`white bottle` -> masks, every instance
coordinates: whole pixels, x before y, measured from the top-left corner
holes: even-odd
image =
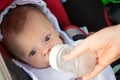
[[[60,71],[64,71],[71,72],[77,74],[85,75],[91,72],[93,69],[96,63],[96,58],[93,56],[94,55],[89,52],[86,53],[82,55],[78,58],[73,60],[69,60],[68,62],[68,60],[64,60],[63,58],[63,54],[64,55],[70,52],[74,47],[66,44],[59,44],[61,45],[57,45],[52,48],[50,52],[49,59],[50,64],[53,69]]]

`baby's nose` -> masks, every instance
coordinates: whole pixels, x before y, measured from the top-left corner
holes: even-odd
[[[43,54],[44,56],[49,55],[51,48],[47,48],[43,49]]]

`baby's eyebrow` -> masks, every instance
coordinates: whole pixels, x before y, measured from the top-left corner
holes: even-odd
[[[50,33],[45,36],[47,36],[51,35],[51,33]]]
[[[51,36],[51,33],[50,33],[46,36]]]

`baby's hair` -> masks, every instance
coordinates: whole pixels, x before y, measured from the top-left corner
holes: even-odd
[[[1,31],[4,37],[5,36],[9,35],[10,32],[14,32],[16,34],[20,33],[23,29],[23,27],[26,21],[27,17],[27,13],[32,10],[33,11],[37,11],[35,12],[42,13],[44,15],[41,11],[37,6],[30,4],[25,5],[19,6],[15,8],[10,10],[5,16],[3,19],[2,23],[0,25]]]
[[[16,8],[9,10],[9,11],[5,16],[3,19],[2,23],[0,24],[1,32],[3,36],[3,40],[2,41],[3,45],[10,53],[14,58],[16,58],[15,55],[12,54],[10,48],[11,45],[8,44],[10,43],[8,37],[12,36],[9,34],[13,33],[17,35],[18,34],[22,32],[26,21],[27,20],[27,16],[30,11],[33,11],[43,15],[43,16],[47,18],[44,14],[40,9],[40,8],[35,5],[31,4],[26,4],[28,5],[17,6]]]

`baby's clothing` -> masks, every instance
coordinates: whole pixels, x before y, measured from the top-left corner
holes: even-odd
[[[34,68],[30,66],[19,62],[15,60],[13,60],[15,63],[21,67],[24,67],[25,70],[30,71],[27,73],[29,74],[29,72],[32,73],[33,74],[32,78],[34,79],[32,80],[49,80],[47,79],[52,80],[75,80],[76,76],[74,73],[64,72],[59,72],[55,70],[50,67],[42,69],[40,69]],[[33,78],[38,78],[36,79]],[[32,74],[30,74],[30,75],[31,75]]]
[[[5,14],[8,14],[6,13],[10,10],[8,9],[12,9],[16,7],[17,7],[17,5],[33,4],[39,7],[49,20],[50,21],[53,23],[54,27],[55,28],[57,32],[59,32],[61,37],[63,40],[65,44],[77,45],[81,43],[82,40],[81,40],[74,42],[65,32],[61,30],[59,26],[56,18],[55,17],[49,10],[46,6],[46,3],[42,0],[14,0],[0,15],[0,23],[1,23]],[[31,66],[15,60],[13,59],[14,62],[20,67],[27,72],[30,77],[34,80],[49,80],[47,79],[52,80],[75,80],[76,76],[74,73],[62,72],[55,71],[55,70],[50,67],[45,69],[38,69],[34,68]],[[92,80],[116,80],[113,72],[111,67],[109,66],[104,70],[97,76]],[[81,28],[87,33],[87,31],[86,27]],[[0,39],[2,39],[1,37]]]

